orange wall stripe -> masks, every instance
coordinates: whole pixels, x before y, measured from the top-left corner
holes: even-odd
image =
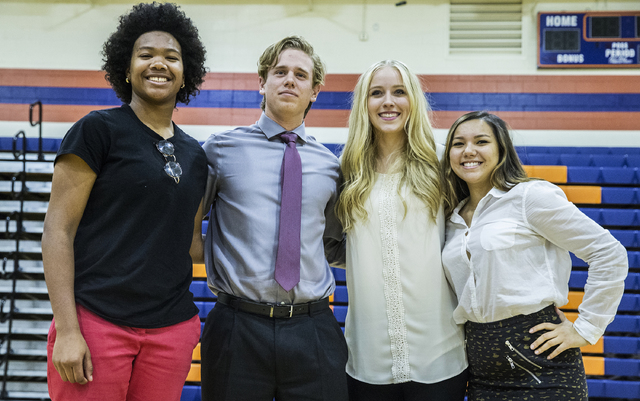
[[[569,201],[580,204],[601,204],[601,188],[594,186],[567,186],[559,185],[559,188],[564,191]]]
[[[205,80],[201,88],[203,90],[259,90],[259,77],[257,73],[209,73],[205,76]]]
[[[543,179],[556,184],[561,183],[567,183],[567,166],[540,166],[526,165],[528,166],[523,166],[528,176],[534,178],[538,178]]]
[[[531,112],[509,111],[492,111],[507,122],[514,129],[549,130],[639,130],[640,112]],[[435,112],[434,127],[448,129],[457,118],[472,110],[463,111],[441,111]]]
[[[186,379],[186,381],[191,382],[200,382],[201,380],[201,365],[199,364],[191,364],[191,366],[190,370]]]
[[[578,316],[578,313],[576,312],[564,312],[567,319],[572,322],[574,323]]]
[[[110,108],[114,106],[79,106],[55,105],[43,104],[43,128],[47,122],[75,122],[91,111],[101,109]],[[28,122],[29,104],[2,104],[0,107],[0,121],[23,121]]]
[[[241,126],[254,124],[260,117],[262,110],[258,109],[216,108],[192,108],[184,107],[173,113],[173,119],[177,124],[208,125],[216,125]],[[321,127],[338,128],[347,127],[349,110],[331,110],[311,109],[305,120],[306,127]]]
[[[560,130],[566,129],[583,130],[637,130],[640,119],[640,112],[592,112],[586,113],[570,112],[495,112],[515,129]],[[257,121],[261,113],[261,109],[221,108],[207,108],[179,107],[172,117],[177,124],[204,125],[217,125],[240,126],[253,124]],[[109,108],[114,106],[88,106],[56,105],[44,104],[43,109],[43,122],[75,122],[93,110]],[[311,108],[305,124],[310,127],[331,127],[336,128],[347,127],[348,122],[349,110],[324,110]],[[29,104],[1,104],[0,109],[0,121],[28,121]],[[433,124],[434,128],[448,129],[455,120],[467,111],[439,111],[434,113]]]
[[[568,309],[577,310],[579,306],[582,302],[584,296],[584,292],[570,291],[568,295],[568,303],[561,308],[566,309]]]
[[[604,339],[601,337],[596,344],[592,345],[588,345],[580,348],[583,353],[597,353],[602,354],[604,351]]]
[[[193,264],[193,277],[202,278],[206,278],[206,269],[205,264]]]
[[[589,375],[605,375],[604,362],[604,357],[583,356],[583,360],[586,374]]]
[[[596,76],[582,75],[568,76],[532,75],[422,75],[421,77],[425,83],[429,92],[456,92],[483,93],[487,92],[496,93],[638,93],[640,86],[640,76]]]
[[[198,343],[194,349],[192,355],[192,360],[195,361],[200,361],[201,359],[201,343]]]
[[[105,75],[104,71],[86,70],[53,70],[31,69],[0,69],[0,86],[30,86],[53,87],[103,88],[109,87],[108,82],[104,79]]]
[[[215,125],[242,126],[254,124],[259,118],[262,111],[258,109],[226,108],[206,108],[178,107],[173,116],[173,120],[180,125]],[[110,108],[114,106],[82,106],[50,105],[44,104],[43,109],[43,122],[65,122],[72,123],[94,110]],[[305,122],[308,127],[346,127],[350,110],[317,110],[311,109]],[[29,105],[13,104],[2,104],[0,108],[0,121],[28,121],[28,115]]]

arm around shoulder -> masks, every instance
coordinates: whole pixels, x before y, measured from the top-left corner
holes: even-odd
[[[204,263],[204,239],[202,233],[202,221],[204,217],[203,212],[203,200],[201,200],[200,204],[196,213],[194,221],[194,228],[192,242],[191,247],[189,252],[192,259],[192,263],[200,264]]]
[[[346,236],[343,231],[343,227],[336,213],[336,203],[339,201],[343,180],[341,172],[336,182],[336,191],[328,203],[325,209],[325,229],[323,239],[326,259],[331,266],[341,268],[346,268]]]

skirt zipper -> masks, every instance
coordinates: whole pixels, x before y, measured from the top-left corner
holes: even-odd
[[[514,347],[511,344],[507,339],[505,342],[505,343],[511,351],[515,352],[516,353],[523,359],[528,362],[532,365],[539,369],[542,369],[542,367],[531,361],[526,357],[519,351]]]
[[[510,364],[511,368],[515,370],[515,366],[517,366],[522,369],[530,375],[534,380],[538,382],[538,384],[541,384],[542,382],[537,376],[527,369],[515,362],[511,357],[507,356],[506,357],[506,358]]]

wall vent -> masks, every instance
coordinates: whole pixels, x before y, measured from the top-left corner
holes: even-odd
[[[470,52],[505,53],[522,54],[522,0],[450,0],[450,31],[449,44],[450,54],[468,53]]]

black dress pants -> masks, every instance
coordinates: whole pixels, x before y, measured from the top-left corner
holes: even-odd
[[[348,401],[348,395],[345,369],[347,358],[347,348],[343,334],[331,310],[327,308],[314,313],[279,319],[239,311],[217,302],[206,320],[201,342],[202,368],[201,375],[202,401],[305,401]]]

